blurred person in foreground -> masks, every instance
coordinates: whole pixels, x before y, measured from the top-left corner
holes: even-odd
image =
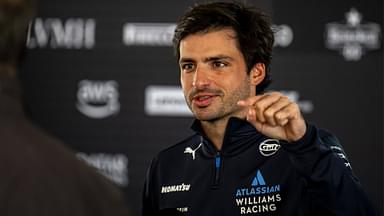
[[[271,60],[274,37],[269,18],[258,10],[240,3],[215,2],[196,5],[186,12],[177,24],[173,41],[177,60],[179,64],[181,84],[186,101],[196,119],[192,127],[195,134],[181,142],[160,152],[153,161],[150,167],[144,189],[143,216],[156,215],[165,209],[175,209],[184,214],[194,216],[277,215],[288,216],[317,215],[370,216],[377,215],[376,211],[353,172],[342,148],[335,136],[329,132],[305,121],[297,104],[278,92],[263,92],[270,82],[269,65]]]
[[[5,216],[121,216],[127,216],[127,208],[121,191],[111,182],[101,175],[97,171],[78,159],[75,154],[60,142],[32,124],[25,116],[21,104],[22,92],[19,85],[18,74],[17,70],[21,59],[28,22],[32,17],[34,12],[34,2],[27,0],[0,0],[0,215]]]

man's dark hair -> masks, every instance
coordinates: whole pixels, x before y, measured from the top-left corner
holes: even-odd
[[[269,17],[255,8],[247,6],[238,2],[214,2],[210,3],[198,4],[190,8],[180,19],[176,27],[173,41],[174,51],[178,61],[180,57],[180,41],[188,35],[203,32],[207,32],[219,30],[226,28],[230,28],[235,31],[239,49],[244,56],[247,68],[247,73],[249,73],[253,66],[257,63],[264,63],[266,67],[266,77],[256,88],[256,93],[262,93],[271,81],[269,71],[269,67],[272,57],[272,49],[274,41],[274,36],[269,19]]]
[[[24,47],[27,27],[29,21],[33,15],[35,2],[32,0],[0,0],[0,64],[6,64],[16,66],[20,59],[20,53]]]

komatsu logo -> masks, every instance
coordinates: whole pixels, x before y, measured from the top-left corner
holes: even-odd
[[[162,194],[166,193],[177,192],[184,192],[189,191],[191,186],[190,184],[186,184],[182,183],[183,184],[178,185],[162,186],[161,191]]]

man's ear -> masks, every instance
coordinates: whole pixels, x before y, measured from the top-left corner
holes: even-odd
[[[251,85],[253,85],[255,86],[259,84],[264,80],[265,76],[265,64],[263,63],[256,63],[252,68],[250,72],[250,77]]]

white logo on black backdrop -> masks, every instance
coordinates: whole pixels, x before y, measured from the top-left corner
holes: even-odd
[[[312,101],[308,100],[304,100],[300,99],[300,94],[298,91],[292,90],[282,90],[280,92],[289,98],[289,99],[298,104],[303,114],[308,114],[312,113],[314,109],[314,105]]]
[[[130,46],[172,46],[172,40],[176,24],[172,23],[126,23],[123,27],[123,44]],[[293,32],[291,28],[287,25],[275,25],[272,27],[278,31],[275,34],[275,46],[283,47],[287,47],[292,43],[293,39]]]
[[[380,36],[381,32],[380,25],[376,23],[367,23],[363,24],[361,23],[363,16],[353,7],[350,11],[345,14],[346,18],[346,24],[334,23],[330,23],[326,25],[325,35],[326,39],[326,46],[327,48],[340,51],[344,58],[349,61],[355,61],[360,60],[362,56],[366,51],[378,49],[380,48]]]
[[[148,86],[145,90],[145,111],[147,115],[158,116],[193,116],[187,105],[182,91],[181,87],[177,86]]]
[[[102,174],[112,181],[121,186],[127,186],[129,182],[128,177],[128,159],[126,155],[120,154],[108,154],[106,153],[88,154],[80,152],[77,153],[77,157],[85,161],[89,165],[94,167]]]
[[[293,31],[291,27],[287,25],[281,24],[283,25],[274,25],[273,28],[277,30],[274,35],[275,37],[274,47],[285,47],[289,46],[292,42],[294,37]]]
[[[57,18],[36,18],[30,22],[28,30],[26,45],[29,49],[40,48],[50,48],[54,49],[58,48],[67,49],[92,49],[95,45],[95,35],[96,23],[95,19],[71,18],[64,20]]]
[[[118,85],[116,81],[97,81],[83,80],[79,82],[79,87],[77,95],[77,109],[83,114],[89,117],[98,119],[107,117],[118,113],[120,109],[120,104],[118,98],[119,98]]]
[[[172,46],[172,39],[176,25],[172,23],[126,23],[123,28],[123,43],[128,46],[136,45],[145,46]]]
[[[186,103],[181,87],[177,86],[148,86],[145,91],[145,105],[144,109],[146,114],[152,116],[191,116],[193,115]],[[314,105],[312,101],[300,99],[300,92],[293,90],[282,90],[281,93],[285,95],[291,100],[298,104],[301,110],[304,114],[308,114],[312,113],[314,109]]]
[[[263,156],[268,157],[274,155],[281,147],[279,140],[275,139],[266,139],[268,140],[264,140],[261,144],[260,142],[259,149],[260,152]]]

